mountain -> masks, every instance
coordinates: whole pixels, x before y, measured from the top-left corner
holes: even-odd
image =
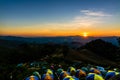
[[[86,38],[82,39],[84,38],[79,36],[71,37],[73,36],[63,37],[44,37],[34,38],[16,37],[7,36],[3,36],[1,37],[0,38],[0,51],[1,55],[0,60],[1,63],[13,63],[24,62],[28,62],[32,61],[39,60],[42,58],[46,57],[48,55],[50,60],[48,61],[52,61],[51,59],[56,62],[58,61],[54,60],[55,59],[60,59],[60,61],[65,59],[71,61],[81,61],[87,63],[101,64],[102,65],[108,64],[112,65],[116,63],[113,61],[115,61],[119,59],[118,54],[114,54],[120,52],[116,50],[119,48],[117,47],[111,43],[105,41],[101,39],[98,39],[94,40],[91,39],[95,39],[94,37]],[[78,48],[73,48],[72,49],[73,45],[75,46],[79,45]],[[32,42],[33,40],[36,41],[38,41],[38,43],[36,42]],[[85,42],[84,44],[85,40],[91,42],[86,42],[86,45]],[[50,40],[54,40],[51,42],[47,42]],[[62,39],[66,39],[65,41]],[[42,41],[45,40],[47,41]],[[83,39],[83,44],[82,42]],[[10,48],[13,47],[15,48]],[[70,47],[71,45],[72,47]],[[48,38],[48,41],[47,40]],[[39,42],[40,41],[42,42]],[[40,44],[41,43],[43,44]]]
[[[115,36],[111,37],[89,37],[85,38],[81,36],[68,36],[54,37],[24,37],[10,36],[0,36],[0,39],[14,41],[22,41],[32,43],[40,43],[38,44],[47,43],[51,43],[64,44],[69,45],[73,47],[77,46],[78,47],[79,47],[86,44],[87,43],[93,40],[100,39],[101,39],[108,42],[112,43],[114,45],[118,46],[119,45],[117,39],[118,37]]]
[[[83,49],[79,51],[79,52],[73,49],[71,49],[69,50],[69,54],[66,54],[68,55],[64,58],[71,61],[81,61],[85,63],[89,63],[101,65],[116,65],[116,63],[110,60],[105,58],[106,57],[99,56],[99,55],[92,52],[86,49]]]
[[[107,42],[101,39],[97,39],[95,40],[94,40],[88,43],[85,43],[87,44],[83,46],[79,48],[78,47],[78,51],[82,49],[87,49],[91,51],[100,56],[106,57],[108,59],[116,61],[114,60],[116,60],[118,55],[120,55],[120,54],[117,53],[117,52],[119,48],[119,47],[116,46],[109,42]]]
[[[16,47],[21,44],[25,43],[27,42],[21,41],[12,40],[0,39],[0,46],[3,47],[7,47],[11,48]]]

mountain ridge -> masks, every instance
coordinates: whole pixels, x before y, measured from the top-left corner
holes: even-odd
[[[97,39],[101,39],[107,42],[109,42],[113,44],[114,45],[118,46],[119,45],[117,39],[119,36],[113,36],[99,37],[95,37],[89,36],[85,38],[86,37],[78,36],[63,36],[49,37],[27,37],[13,36],[0,36],[0,39],[10,40],[17,41],[21,41],[33,43],[33,42],[38,43],[47,43],[51,42],[55,43],[59,43],[59,44],[63,43],[67,42],[65,43],[79,42],[83,44],[83,45],[93,40]]]

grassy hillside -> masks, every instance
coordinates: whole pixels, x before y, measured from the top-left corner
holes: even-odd
[[[80,50],[79,52],[72,49],[70,49],[69,52],[65,58],[65,59],[77,61],[83,61],[85,63],[89,63],[101,65],[116,65],[116,63],[112,61],[107,59],[104,57],[102,57],[86,49]]]

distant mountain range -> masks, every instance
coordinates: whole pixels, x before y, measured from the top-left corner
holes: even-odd
[[[80,61],[87,63],[92,63],[104,65],[108,64],[112,65],[116,65],[116,60],[119,60],[120,56],[119,51],[118,53],[119,48],[117,47],[115,47],[119,45],[117,39],[119,37],[86,37],[86,38],[79,36],[75,36],[57,37],[25,37],[7,36],[0,36],[0,56],[0,62],[9,62],[7,63],[11,62],[15,63],[14,61],[18,62],[24,61],[22,62],[27,61],[37,60],[39,59],[46,58],[46,55],[49,55],[49,58],[46,59],[51,59],[52,56],[54,60],[59,58],[62,59],[64,58],[64,60],[72,62],[73,61],[79,62]],[[48,44],[43,44],[46,43]],[[8,59],[5,58],[7,57]],[[113,43],[114,45],[112,45]],[[114,46],[115,44],[116,46]],[[32,43],[34,44],[31,44]]]
[[[21,42],[36,43],[41,43],[39,44],[46,43],[52,43],[63,44],[67,44],[75,46],[80,46],[85,44],[93,40],[97,39],[101,39],[107,42],[109,42],[113,44],[114,45],[118,46],[119,45],[117,39],[119,37],[114,36],[110,37],[87,37],[85,38],[81,36],[67,36],[63,37],[65,36],[57,37],[25,37],[11,36],[0,36],[0,39],[4,40],[17,41]]]

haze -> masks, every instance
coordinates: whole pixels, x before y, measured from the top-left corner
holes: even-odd
[[[120,36],[120,8],[120,0],[0,0],[0,35],[22,36],[69,36],[80,35],[85,36],[83,35],[85,32],[88,33],[87,36]]]

